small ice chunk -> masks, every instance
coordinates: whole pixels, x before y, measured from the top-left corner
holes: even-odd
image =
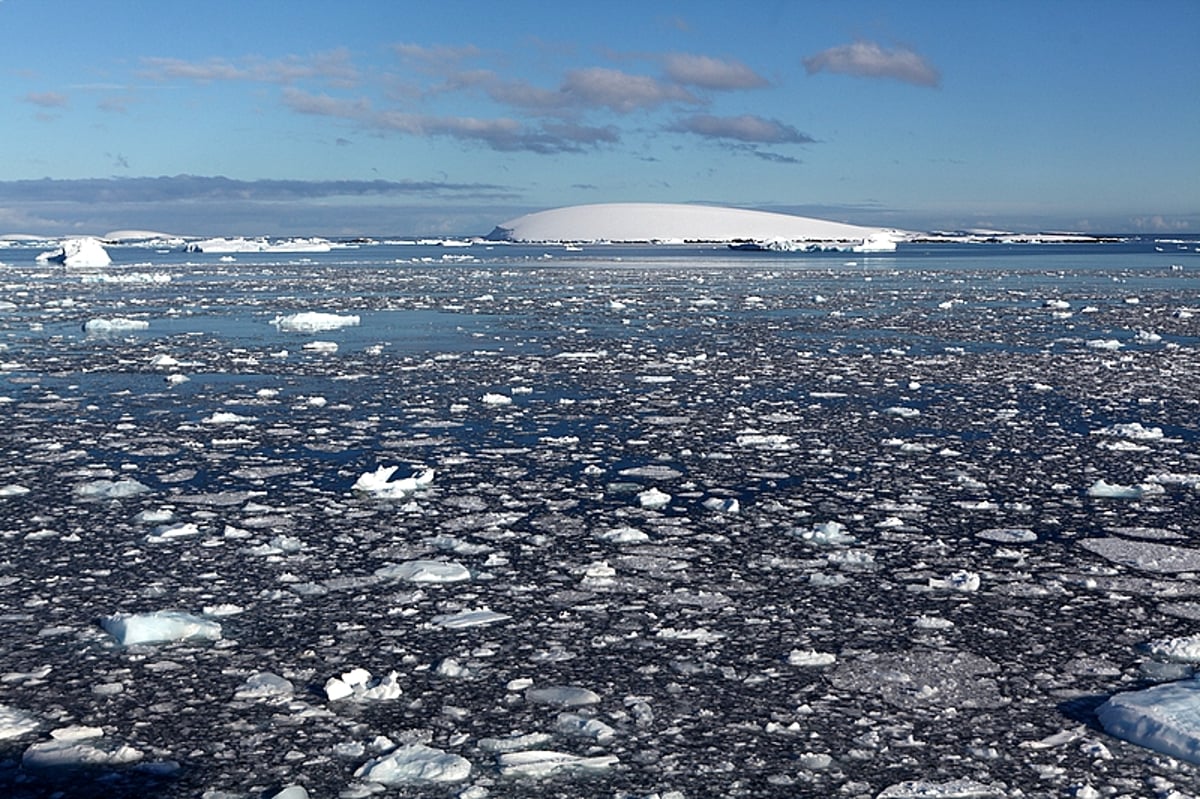
[[[370,671],[363,668],[354,668],[337,677],[332,677],[325,683],[324,690],[329,701],[338,701],[344,699],[351,699],[355,701],[384,701],[398,699],[402,693],[399,683],[399,674],[394,670],[382,678],[374,679]]]
[[[183,523],[161,525],[155,528],[151,533],[146,536],[146,541],[150,543],[158,543],[179,538],[199,536],[200,531],[197,523]]]
[[[235,691],[234,698],[239,699],[257,699],[286,698],[292,696],[294,689],[293,683],[285,678],[270,672],[260,672],[250,677]]]
[[[36,717],[26,711],[0,704],[0,741],[20,737],[36,730],[40,725]]]
[[[670,503],[672,499],[671,495],[662,491],[655,487],[648,489],[637,494],[638,501],[641,507],[654,510],[663,508]]]
[[[706,500],[702,503],[705,508],[721,513],[736,514],[740,512],[740,502],[735,498],[720,498],[714,497]]]
[[[558,731],[566,735],[591,739],[601,744],[607,743],[614,739],[616,735],[615,729],[597,719],[588,717],[573,713],[565,712],[559,714],[556,720],[556,726]]]
[[[501,776],[544,777],[563,772],[607,770],[620,761],[616,756],[606,755],[591,757],[583,757],[555,751],[543,750],[531,750],[500,754],[497,759]]]
[[[222,425],[247,423],[256,421],[256,417],[245,416],[231,412],[215,412],[202,420],[202,423],[212,425]]]
[[[394,579],[405,580],[416,583],[451,583],[469,580],[471,576],[469,570],[461,564],[453,561],[429,560],[415,560],[399,564],[395,564],[379,568],[375,571],[376,576],[386,579]]]
[[[489,392],[484,394],[479,400],[485,405],[500,406],[511,405],[513,401],[511,397],[503,394]]]
[[[836,662],[836,656],[831,653],[820,652],[813,650],[804,650],[796,649],[791,652],[788,657],[788,665],[804,667],[818,667],[830,665]]]
[[[976,532],[976,536],[982,539],[1004,544],[1029,543],[1037,540],[1037,535],[1031,530],[1024,528],[990,528]]]
[[[453,613],[434,616],[431,621],[433,625],[448,629],[461,629],[480,626],[486,626],[510,619],[509,615],[483,608],[475,610],[469,610]]]
[[[273,794],[269,799],[310,799],[309,793],[303,786],[295,785],[291,785],[284,788],[277,793]]]
[[[111,745],[101,740],[85,743],[78,740],[53,740],[33,744],[26,749],[22,757],[22,767],[29,770],[59,769],[119,765],[123,765],[140,761],[144,756],[143,752],[127,745]]]
[[[1163,661],[1179,663],[1200,663],[1200,634],[1191,635],[1153,641],[1147,644],[1146,648],[1151,656]]]
[[[601,701],[601,697],[589,689],[573,686],[549,686],[541,688],[529,688],[525,693],[526,700],[532,703],[553,705],[561,707],[576,707],[596,704]]]
[[[312,352],[327,354],[331,354],[337,352],[339,348],[337,342],[323,341],[311,341],[302,345],[302,350]]]
[[[1101,724],[1109,734],[1143,747],[1196,764],[1200,764],[1200,681],[1187,680],[1150,687],[1144,690],[1116,694],[1096,710]]]
[[[1113,436],[1137,440],[1160,440],[1165,437],[1161,427],[1146,427],[1138,422],[1116,424],[1094,431],[1094,435]]]
[[[967,778],[959,778],[943,782],[933,782],[924,780],[903,782],[891,785],[878,794],[877,799],[1004,799],[1011,794],[1003,785],[989,785]]]
[[[642,543],[650,540],[650,536],[643,531],[629,526],[621,526],[599,532],[595,535],[598,539],[612,543],[622,544],[627,543]]]
[[[159,611],[141,614],[118,613],[101,619],[101,626],[122,646],[150,643],[160,643],[193,639],[204,640],[217,640],[221,638],[222,629],[219,623],[181,612],[173,611]]]
[[[1109,483],[1103,479],[1099,479],[1088,489],[1087,494],[1092,497],[1099,498],[1128,499],[1136,499],[1142,497],[1143,491],[1139,486],[1127,486]]]
[[[845,532],[845,526],[838,521],[829,521],[811,525],[811,529],[796,532],[804,541],[817,546],[831,546],[848,545],[855,542],[855,538]]]
[[[358,326],[361,318],[357,315],[341,315],[330,313],[308,311],[293,314],[276,316],[271,322],[280,332],[301,333],[310,333],[330,331],[350,326]]]
[[[22,496],[27,494],[31,491],[29,488],[15,484],[8,484],[10,485],[0,486],[0,498],[4,498]]]
[[[102,336],[148,329],[150,325],[148,321],[121,317],[97,318],[86,321],[84,329],[89,335]]]
[[[415,743],[403,746],[390,753],[367,762],[355,772],[355,776],[367,781],[387,785],[398,785],[414,783],[440,783],[459,782],[469,778],[472,764],[464,758],[423,744]]]
[[[929,588],[934,589],[950,590],[964,593],[977,591],[982,583],[979,573],[963,570],[952,572],[945,579],[929,578]]]
[[[115,481],[105,479],[97,480],[82,484],[76,487],[74,492],[77,497],[84,499],[94,500],[122,498],[136,495],[150,491],[149,487],[133,478],[125,478]]]
[[[427,469],[403,479],[392,481],[391,477],[399,467],[393,466],[379,466],[375,472],[362,474],[353,485],[351,490],[385,499],[403,499],[416,492],[432,485],[435,475],[434,469]]]

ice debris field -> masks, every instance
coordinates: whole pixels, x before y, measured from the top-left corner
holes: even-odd
[[[1195,795],[1200,759],[1200,496],[1200,292],[1195,242],[901,250],[883,257],[748,255],[715,248],[571,248],[386,244],[333,249],[112,247],[88,269],[69,268],[17,244],[0,250],[0,792],[11,797],[232,797],[505,796],[1169,797]]]

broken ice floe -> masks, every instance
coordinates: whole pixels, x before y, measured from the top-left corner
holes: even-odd
[[[0,741],[15,738],[21,737],[38,729],[40,725],[39,720],[32,714],[21,709],[0,705]]]
[[[561,752],[545,750],[528,750],[500,754],[497,758],[500,775],[512,777],[545,777],[566,772],[593,771],[607,770],[620,762],[616,755],[579,756]]]
[[[460,563],[440,560],[416,560],[382,567],[376,570],[376,576],[386,579],[404,580],[416,583],[451,583],[469,580],[471,576],[470,571]]]
[[[105,479],[101,479],[78,485],[74,491],[75,495],[82,499],[95,500],[123,498],[137,495],[150,491],[149,487],[134,478],[124,478],[116,481]]]
[[[1200,549],[1113,537],[1085,539],[1079,542],[1082,547],[1111,561],[1146,571],[1169,574],[1176,573],[1200,571]]]
[[[234,699],[253,699],[257,700],[290,698],[295,691],[293,683],[285,678],[270,672],[260,672],[251,676],[234,693]]]
[[[343,315],[311,311],[277,316],[270,323],[282,332],[297,333],[311,333],[332,331],[345,327],[356,326],[360,325],[360,317],[356,315]]]
[[[526,700],[532,703],[554,705],[560,707],[577,707],[599,703],[601,699],[599,695],[588,689],[575,686],[549,686],[540,688],[531,687],[525,691]]]
[[[161,611],[141,614],[118,613],[101,619],[101,626],[122,646],[151,643],[161,643],[186,640],[220,640],[222,632],[221,624],[186,613],[173,611]]]
[[[472,610],[468,610],[452,613],[435,615],[431,620],[432,625],[446,629],[463,629],[472,627],[487,626],[512,619],[510,615],[484,608]]]
[[[33,770],[64,769],[118,765],[124,765],[141,761],[145,756],[142,751],[130,746],[105,740],[102,728],[77,725],[53,730],[50,734],[51,740],[30,745],[24,752],[21,761],[23,768]]]
[[[471,771],[471,762],[462,757],[420,743],[405,745],[388,754],[380,756],[364,764],[355,772],[355,776],[369,782],[387,785],[400,785],[414,783],[447,783],[460,782],[469,778]]]
[[[325,683],[324,690],[329,701],[337,701],[347,699],[364,702],[375,701],[384,701],[398,699],[402,694],[398,673],[394,671],[382,677],[376,678],[372,676],[371,672],[363,668],[354,668],[336,677],[332,677]]]
[[[398,466],[380,467],[374,472],[362,474],[353,485],[351,490],[383,499],[403,499],[420,490],[432,485],[435,475],[434,469],[427,469],[409,477],[394,481],[390,480]]]
[[[104,336],[135,331],[147,330],[150,326],[149,321],[120,317],[113,318],[97,318],[87,321],[84,326],[84,331],[93,336]]]

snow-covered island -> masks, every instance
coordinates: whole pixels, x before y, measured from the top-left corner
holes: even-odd
[[[487,236],[488,240],[533,243],[709,243],[744,244],[772,250],[815,248],[827,249],[894,250],[897,241],[909,239],[912,234],[894,229],[853,225],[834,221],[779,213],[705,205],[654,203],[609,203],[564,207],[528,214],[500,224]]]

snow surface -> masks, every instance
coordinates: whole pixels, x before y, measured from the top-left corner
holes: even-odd
[[[772,240],[853,243],[866,251],[893,250],[895,231],[785,214],[714,206],[647,203],[615,203],[574,206],[532,213],[500,224],[490,237],[520,242],[717,242]]]
[[[1195,385],[1200,368],[1200,316],[1187,311],[1196,271],[1178,255],[1109,248],[934,254],[912,247],[847,264],[845,255],[756,255],[696,246],[558,250],[512,244],[454,248],[471,262],[442,261],[442,244],[382,245],[315,257],[219,257],[127,247],[113,253],[124,275],[170,274],[171,281],[103,281],[33,262],[41,243],[7,250],[0,341],[0,610],[6,630],[0,661],[0,795],[23,799],[441,796],[768,797],[1189,796],[1197,783],[1194,670],[1200,659],[1199,459]],[[361,322],[336,329],[337,349],[302,352],[295,334],[266,322],[315,310]],[[149,321],[148,327],[97,337],[84,328],[90,319]]]

